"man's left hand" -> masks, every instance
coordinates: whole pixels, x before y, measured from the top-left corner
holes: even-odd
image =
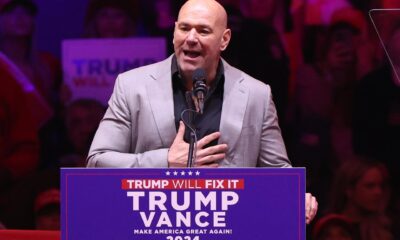
[[[306,222],[306,224],[308,224],[313,220],[316,215],[318,208],[318,203],[315,197],[310,194],[311,193],[306,193],[305,204]]]

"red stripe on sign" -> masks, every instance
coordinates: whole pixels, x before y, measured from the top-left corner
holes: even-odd
[[[121,188],[125,190],[162,190],[160,189],[171,190],[179,189],[186,190],[197,189],[220,190],[233,190],[237,189],[240,190],[244,189],[244,179],[121,179]]]

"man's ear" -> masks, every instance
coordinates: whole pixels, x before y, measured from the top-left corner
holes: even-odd
[[[225,29],[222,36],[220,50],[223,51],[228,47],[231,37],[231,33],[232,34],[230,29]]]
[[[174,27],[173,38],[172,42],[174,46],[175,43],[175,34],[177,26],[177,22],[175,22]]]

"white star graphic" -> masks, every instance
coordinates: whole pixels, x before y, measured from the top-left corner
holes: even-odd
[[[197,177],[198,176],[200,175],[200,172],[198,171],[195,172]]]
[[[190,176],[192,176],[193,172],[191,171],[189,171],[188,174]]]
[[[169,171],[167,171],[166,174],[168,176],[170,176],[171,172]]]
[[[177,176],[178,172],[176,171],[174,171],[173,174],[175,176]]]
[[[185,174],[185,171],[182,171],[181,174],[181,176],[185,176],[186,172]]]

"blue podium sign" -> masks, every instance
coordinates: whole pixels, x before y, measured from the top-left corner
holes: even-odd
[[[62,240],[108,240],[112,239],[125,240],[262,240],[268,239],[291,240],[305,240],[305,234],[305,168],[251,168],[195,169],[61,169],[62,205]]]

